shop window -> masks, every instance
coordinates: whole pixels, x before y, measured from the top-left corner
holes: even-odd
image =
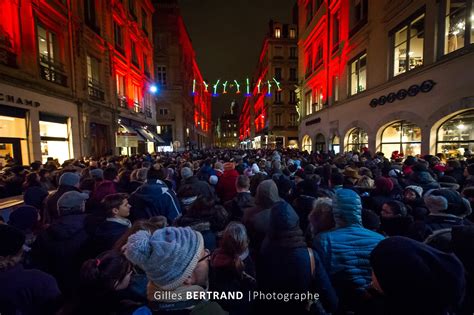
[[[322,134],[318,134],[315,138],[315,150],[321,153],[325,151],[326,142],[324,136]]]
[[[382,133],[381,144],[381,151],[387,156],[391,156],[394,151],[402,153],[406,156],[416,156],[417,154],[421,154],[421,128],[411,122],[405,121],[399,121],[394,123],[393,123],[384,129]]]
[[[61,164],[63,161],[70,159],[69,129],[67,119],[68,118],[52,116],[46,114],[40,113],[40,129],[41,143],[42,161],[46,162],[48,157],[57,158]]]
[[[367,54],[366,53],[356,58],[350,64],[350,74],[351,72],[350,81],[350,95],[354,95],[363,91],[366,90],[367,70]]]
[[[275,28],[275,30],[274,34],[275,38],[281,38],[281,28]]]
[[[444,27],[445,25],[444,34],[444,53],[447,54],[463,47],[471,43],[474,43],[474,6],[471,0],[443,0],[444,8]]]
[[[0,167],[4,166],[9,158],[12,158],[21,165],[29,163],[28,146],[26,128],[26,122],[25,115],[17,115],[23,117],[14,117],[7,113],[2,113],[0,116]]]
[[[462,157],[467,150],[474,151],[474,110],[470,110],[454,117],[444,122],[439,128],[437,134],[437,153],[443,153],[450,157]]]
[[[362,148],[367,147],[368,147],[368,135],[366,131],[360,128],[354,128],[348,132],[346,143],[345,146],[345,150],[346,152],[353,151],[361,151]]]
[[[336,155],[337,154],[340,153],[340,138],[338,136],[334,136],[332,140],[332,149]]]
[[[396,76],[423,65],[424,37],[424,14],[422,14],[413,19],[410,20],[392,32],[393,36],[393,43],[394,47],[392,51],[393,55],[393,75]]]
[[[312,152],[312,140],[310,136],[306,135],[303,137],[302,144],[302,149],[303,151]]]

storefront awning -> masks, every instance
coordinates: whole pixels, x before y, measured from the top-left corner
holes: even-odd
[[[152,135],[148,131],[143,128],[138,128],[136,129],[138,133],[138,134],[142,136],[143,137],[145,141],[151,142],[155,142],[155,140]]]
[[[166,144],[166,142],[155,132],[151,130],[149,130],[149,133],[155,138],[157,142],[162,144]]]
[[[125,132],[130,134],[137,135],[139,141],[147,141],[145,137],[144,139],[144,136],[131,127],[123,124],[120,124],[120,125],[125,131]]]

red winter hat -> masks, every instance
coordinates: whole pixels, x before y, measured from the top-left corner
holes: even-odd
[[[375,184],[376,190],[380,193],[386,194],[390,193],[393,189],[394,188],[394,184],[392,180],[388,178],[384,177],[380,177],[375,180]]]

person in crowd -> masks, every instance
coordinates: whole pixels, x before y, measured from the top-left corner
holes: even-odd
[[[188,167],[183,167],[181,170],[181,176],[183,179],[180,187],[177,193],[179,199],[185,194],[195,196],[197,197],[214,198],[214,193],[211,188],[207,181],[199,180],[197,176],[193,175],[193,171]]]
[[[245,175],[240,175],[237,179],[235,184],[237,193],[234,198],[224,203],[224,206],[228,212],[230,216],[230,221],[240,221],[242,220],[245,209],[255,207],[255,200],[252,196],[250,190],[250,179]]]
[[[25,237],[25,241],[23,249],[23,265],[28,268],[32,265],[31,256],[31,248],[41,230],[40,218],[39,211],[35,207],[24,205],[17,208],[10,214],[8,224],[20,230],[24,233]]]
[[[222,315],[227,314],[218,303],[194,298],[199,293],[188,296],[187,292],[207,292],[209,277],[209,263],[210,253],[204,246],[204,241],[200,233],[189,228],[165,227],[154,232],[140,231],[130,236],[125,246],[124,253],[128,260],[145,271],[149,282],[147,290],[148,306],[148,314],[152,312],[158,314],[191,314],[195,315],[208,314]]]
[[[60,215],[48,228],[39,234],[32,248],[32,262],[40,269],[51,274],[57,279],[59,286],[64,294],[73,294],[78,282],[78,272],[85,254],[85,249],[89,236],[85,229],[85,202],[89,198],[88,194],[82,193],[75,191],[70,191],[63,194],[58,201],[58,208]]]
[[[464,178],[465,176],[464,183],[464,188],[470,187],[474,187],[474,163],[466,166],[464,170]]]
[[[55,189],[55,186],[51,180],[51,172],[47,169],[43,168],[38,171],[38,172],[40,179],[39,178],[40,184],[46,191],[50,191]]]
[[[74,172],[64,172],[59,179],[59,185],[58,189],[47,197],[45,201],[45,207],[44,211],[41,215],[44,224],[50,224],[61,215],[58,210],[58,199],[66,193],[71,191],[80,192],[80,190],[78,189],[80,181],[80,175]]]
[[[427,162],[419,160],[412,168],[413,172],[409,175],[406,181],[407,185],[414,185],[422,187],[425,192],[431,189],[436,189],[440,188],[439,183],[434,179],[432,174],[429,171]]]
[[[308,218],[309,214],[313,211],[315,204],[316,199],[318,196],[318,184],[317,180],[313,179],[305,179],[299,183],[296,187],[296,197],[292,204],[300,219],[300,226],[302,230],[306,232],[308,228],[309,223]]]
[[[394,184],[392,180],[388,177],[380,176],[375,181],[375,189],[371,194],[370,192],[370,197],[366,199],[365,207],[374,211],[380,215],[382,208],[383,204],[392,200],[394,200],[394,196],[391,194],[394,188]]]
[[[321,258],[323,265],[330,276],[342,305],[350,310],[352,307],[357,307],[358,297],[362,296],[365,287],[369,285],[371,278],[369,262],[369,256],[374,247],[383,239],[383,236],[377,233],[366,229],[362,227],[361,213],[362,209],[361,199],[354,190],[344,189],[336,190],[335,197],[333,204],[333,210],[335,225],[335,229],[318,234],[313,243],[313,248],[315,248]]]
[[[210,290],[218,292],[231,292],[235,291],[242,292],[247,296],[254,290],[256,290],[255,269],[254,263],[249,254],[248,246],[249,242],[244,224],[233,221],[229,223],[223,233],[219,248],[214,251],[211,258]],[[230,300],[222,301],[221,306],[232,314],[249,314],[251,310],[251,306],[248,300],[244,299],[243,301],[236,301]]]
[[[147,175],[148,169],[146,168],[140,168],[132,171],[131,175],[131,181],[130,181],[128,189],[129,189],[129,194],[133,193],[136,189],[145,183],[147,179]]]
[[[25,237],[22,231],[10,225],[0,225],[0,314],[54,314],[59,308],[61,304],[61,294],[56,281],[51,275],[36,269],[25,269],[22,264],[23,248],[25,241]]]
[[[129,202],[131,206],[130,215],[130,219],[132,222],[138,219],[148,219],[154,216],[162,215],[166,217],[169,223],[172,223],[181,213],[181,209],[180,204],[173,190],[170,190],[166,184],[159,179],[160,175],[159,167],[152,166],[147,173],[147,181],[130,195]]]
[[[380,227],[383,233],[388,236],[394,236],[396,235],[400,236],[413,237],[414,229],[414,221],[412,216],[408,214],[407,208],[404,203],[396,200],[385,202],[382,207],[381,218],[381,225]]]
[[[94,236],[91,241],[94,249],[94,256],[112,248],[116,242],[132,225],[132,224],[128,218],[130,214],[130,206],[128,202],[128,195],[123,193],[118,193],[116,194],[112,194],[107,196],[102,200],[103,208],[105,212],[106,219],[100,224],[94,234]]]
[[[384,314],[431,315],[445,315],[456,310],[462,302],[465,292],[465,273],[462,263],[452,254],[445,253],[424,244],[411,239],[399,236],[384,239],[375,247],[370,256],[370,262],[372,269],[372,294],[358,313],[366,315]]]
[[[280,201],[273,205],[271,209],[269,229],[261,247],[257,262],[258,288],[264,292],[293,292],[298,293],[309,292],[318,293],[321,299],[320,303],[313,306],[321,307],[329,312],[336,312],[338,301],[334,289],[318,254],[312,249],[307,247],[303,233],[300,228],[298,216],[292,207],[284,201]],[[272,313],[306,314],[306,310],[310,305],[311,301],[304,301],[281,303],[277,301],[271,301],[266,303],[257,303],[257,310]]]
[[[24,192],[23,199],[26,205],[32,206],[39,210],[43,210],[43,204],[45,199],[48,195],[48,191],[43,188],[40,182],[40,179],[38,173],[31,173],[26,176],[25,181],[23,185]]]
[[[320,233],[328,231],[334,228],[335,226],[333,211],[333,203],[332,199],[326,197],[322,197],[314,200],[313,204],[313,208],[308,216],[309,226],[311,234],[311,239],[315,237]]]
[[[423,221],[428,214],[428,210],[425,205],[422,197],[423,195],[423,188],[419,186],[413,185],[409,185],[411,186],[406,186],[403,192],[403,196],[402,200],[407,207],[410,215],[412,215],[415,220]]]
[[[224,170],[223,174],[219,178],[218,184],[216,188],[216,192],[221,201],[224,203],[234,198],[237,193],[235,184],[237,179],[240,174],[235,170],[235,162],[225,162],[224,165]]]
[[[95,189],[92,194],[91,199],[98,203],[100,203],[103,199],[105,197],[109,195],[117,193],[117,180],[118,174],[116,168],[112,167],[107,167],[103,172],[103,180],[100,184],[96,185]]]

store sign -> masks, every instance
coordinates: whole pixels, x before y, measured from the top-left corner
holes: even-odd
[[[316,118],[312,120],[306,122],[305,125],[307,126],[320,123],[321,122],[321,118],[319,117],[317,118]]]
[[[0,101],[2,101],[8,103],[19,105],[22,105],[34,107],[40,107],[40,102],[35,101],[28,99],[23,98],[15,96],[2,93],[0,93]]]
[[[411,86],[407,89],[400,89],[399,91],[390,93],[387,95],[383,95],[378,98],[372,99],[369,104],[372,108],[385,105],[387,103],[392,103],[398,100],[402,100],[408,97],[413,97],[417,95],[421,92],[422,93],[427,93],[432,90],[436,83],[432,80],[426,80],[419,85],[415,84]]]
[[[116,147],[138,147],[138,138],[137,134],[122,132],[117,132],[116,135]]]

